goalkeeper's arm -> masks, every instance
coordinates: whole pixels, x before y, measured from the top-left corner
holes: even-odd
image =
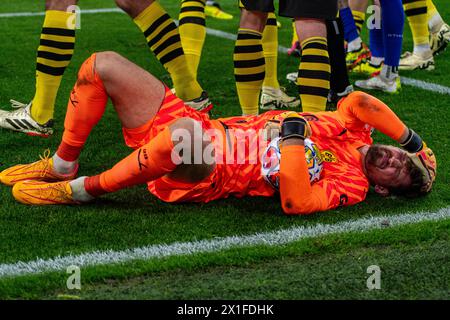
[[[310,129],[305,119],[304,119],[293,112],[292,116],[288,116],[283,120],[281,134],[282,142],[281,151],[280,176],[280,194],[283,211],[287,214],[308,214],[323,210],[327,207],[325,192],[320,189],[314,192],[311,186],[305,157],[304,140],[310,133]]]
[[[358,120],[362,123],[367,124],[400,143],[403,148],[409,152],[414,153],[420,151],[422,148],[423,143],[421,138],[412,130],[408,128],[388,106],[378,99],[370,95],[360,91],[357,91],[350,94],[342,103],[339,107],[339,111],[343,116],[344,119],[354,119]]]

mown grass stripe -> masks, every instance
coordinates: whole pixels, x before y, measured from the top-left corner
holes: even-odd
[[[440,85],[423,81],[405,77],[400,77],[403,84],[419,88],[425,90],[442,94],[446,94],[450,95],[450,87]],[[17,12],[15,13],[1,13],[0,18],[26,17],[31,16],[44,16],[46,12]],[[235,41],[237,37],[235,34],[209,28],[206,28],[207,34],[218,37]],[[124,13],[124,11],[118,8],[104,8],[102,9],[97,9],[81,10],[80,13],[83,14],[110,13]],[[288,48],[279,45],[279,53],[288,53]],[[179,21],[174,21],[177,23]]]
[[[431,83],[424,81],[414,79],[402,76],[401,79],[402,84],[403,84],[419,88],[425,90],[442,94],[446,94],[450,95],[450,88],[442,85]],[[207,28],[207,34],[218,37],[235,41],[237,37],[236,35],[218,30]],[[280,53],[287,54],[288,48],[281,46],[280,45],[278,50]]]
[[[353,232],[362,232],[370,230],[385,228],[389,226],[397,226],[428,221],[437,221],[450,218],[450,206],[435,212],[421,212],[413,214],[386,215],[342,222],[335,224],[319,224],[309,227],[297,227],[270,232],[243,236],[233,236],[211,240],[155,245],[119,251],[97,251],[76,255],[72,255],[63,257],[59,256],[51,259],[39,259],[27,262],[20,261],[14,264],[0,264],[0,277],[11,277],[57,271],[65,271],[68,266],[73,265],[80,267],[121,263],[137,260],[143,260],[173,256],[190,255],[200,253],[218,252],[232,248],[257,246],[261,245],[270,246],[282,245],[307,238],[313,238],[333,234],[339,234]]]

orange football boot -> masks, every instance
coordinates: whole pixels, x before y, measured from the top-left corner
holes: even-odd
[[[17,165],[0,172],[0,183],[10,186],[12,186],[21,181],[27,180],[44,181],[50,182],[55,181],[60,181],[71,180],[75,178],[78,170],[78,164],[73,173],[65,175],[54,172],[53,167],[53,161],[50,157],[50,151],[46,149],[44,156],[40,156],[41,160],[30,164],[25,164]]]
[[[13,196],[18,202],[29,205],[63,205],[80,204],[72,198],[72,190],[69,183],[71,181],[62,181],[53,183],[49,183],[41,181],[23,181],[15,184],[12,190]]]

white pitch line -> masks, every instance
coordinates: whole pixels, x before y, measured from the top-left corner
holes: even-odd
[[[266,233],[259,233],[247,236],[235,236],[202,241],[156,245],[120,251],[96,251],[75,256],[56,257],[52,259],[39,259],[34,261],[24,262],[20,261],[13,264],[0,264],[0,277],[9,277],[55,271],[65,271],[68,266],[75,265],[82,267],[125,262],[135,260],[141,260],[202,253],[215,252],[237,247],[247,247],[261,245],[273,246],[286,244],[303,239],[317,237],[326,235],[353,232],[360,232],[383,228],[383,224],[388,221],[390,226],[396,226],[427,221],[436,221],[450,218],[450,206],[433,213],[429,212],[391,216],[380,216],[338,223],[333,225],[325,225],[319,224],[312,227],[300,227],[287,229]],[[402,77],[402,83],[442,94],[450,94],[450,88],[428,82]],[[5,18],[29,16],[44,16],[45,12],[24,12],[20,13],[6,13],[0,14],[0,18]],[[235,41],[236,35],[221,31],[207,28],[207,34]],[[81,13],[93,14],[98,13],[123,13],[123,11],[117,8],[82,10]],[[287,52],[287,48],[280,46],[279,50],[282,54]]]
[[[206,28],[206,31],[208,35],[216,36],[217,37],[226,39],[234,41],[237,39],[237,35],[230,33],[214,29],[208,28]]]
[[[18,12],[14,13],[0,13],[0,18],[7,18],[22,17],[43,16],[45,15],[45,12]],[[119,8],[106,8],[102,9],[95,9],[81,10],[80,13],[83,14],[87,14],[108,13],[124,13],[124,11]]]
[[[407,85],[419,88],[425,90],[439,93],[444,94],[450,95],[450,88],[448,87],[437,84],[427,82],[402,76],[401,77],[401,83]]]
[[[427,221],[435,221],[450,219],[450,206],[435,212],[423,212],[412,214],[387,215],[365,218],[357,220],[340,222],[336,224],[319,224],[308,227],[302,226],[270,232],[243,236],[235,236],[190,242],[154,245],[120,251],[96,251],[78,255],[60,256],[46,260],[42,259],[26,262],[21,261],[11,264],[0,264],[0,278],[12,277],[50,272],[64,272],[69,266],[74,265],[80,267],[122,263],[137,260],[158,259],[158,258],[216,252],[234,248],[250,247],[262,245],[267,246],[276,246],[290,243],[307,238],[313,238],[326,235],[365,231],[416,223]]]

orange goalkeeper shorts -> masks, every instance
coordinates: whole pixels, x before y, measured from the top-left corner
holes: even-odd
[[[184,117],[188,117],[201,123],[204,130],[215,128],[222,128],[220,124],[216,120],[211,120],[207,114],[199,112],[185,105],[183,101],[174,95],[169,88],[165,87],[165,98],[157,114],[145,124],[137,128],[132,129],[124,128],[122,130],[126,145],[134,149],[138,149],[147,143],[176,120]],[[213,173],[202,181],[193,183],[184,183],[169,178],[165,176],[154,181],[148,182],[148,188],[150,192],[165,202],[206,202],[210,196],[211,186],[216,184],[217,170],[219,170],[219,166],[217,166]]]

